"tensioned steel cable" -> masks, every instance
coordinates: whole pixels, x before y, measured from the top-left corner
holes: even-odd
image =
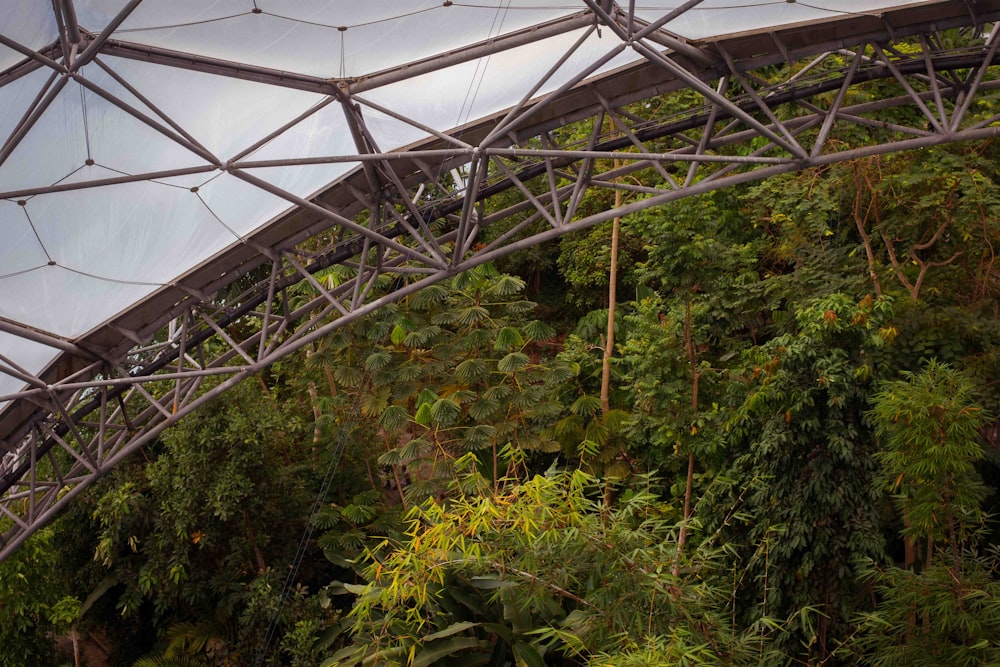
[[[318,492],[309,513],[305,527],[279,597],[279,604],[273,615],[253,665],[257,667],[263,667],[268,656],[271,644],[277,634],[284,607],[294,588],[298,573],[315,530],[314,518],[324,504],[337,472],[350,435],[359,421],[362,392],[358,392],[349,408],[347,420],[341,425],[338,438]],[[364,386],[370,378],[371,371],[366,367],[359,386]],[[383,324],[388,323],[394,313],[389,310],[383,320]],[[399,278],[393,288],[398,287]]]

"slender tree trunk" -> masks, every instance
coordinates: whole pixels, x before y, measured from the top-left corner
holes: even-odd
[[[247,531],[247,537],[252,547],[253,555],[257,573],[263,573],[266,569],[266,564],[262,553],[258,545],[254,528],[246,510],[244,508],[243,515],[245,524]]]
[[[679,557],[686,543],[688,528],[688,524],[691,514],[691,504],[693,492],[693,479],[695,464],[695,457],[693,452],[689,452],[684,501],[683,519],[678,537],[678,557],[674,563],[673,572],[674,576],[679,576]],[[686,309],[684,330],[685,342],[692,374],[692,395],[691,399],[692,419],[696,417],[698,409],[699,385],[699,374],[696,355],[694,347],[691,326],[691,300],[689,299]]]
[[[913,569],[915,566],[917,558],[917,545],[913,538],[904,535],[904,569]],[[907,516],[903,516],[903,524],[905,529],[909,529],[910,525],[910,522]]]
[[[498,483],[499,479],[498,468],[498,453],[496,440],[492,441],[492,464],[493,490],[494,494],[498,493],[499,484]]]
[[[404,485],[400,476],[399,465],[393,462],[390,466],[396,486],[396,488],[402,508],[406,511],[408,509],[404,493]],[[381,429],[385,447],[387,452],[392,449],[392,444],[389,439],[388,433],[383,429]]]
[[[861,209],[861,202],[862,196],[861,180],[856,162],[854,168],[854,175],[856,187],[853,215],[858,232],[862,239],[866,254],[868,264],[869,274],[873,284],[876,297],[881,296],[882,292],[882,288],[876,267],[876,261],[870,237],[866,230],[866,225],[868,217],[867,213],[862,216]]]
[[[321,421],[322,413],[319,404],[319,400],[317,387],[313,381],[307,382],[307,389],[310,399],[314,420],[314,426],[312,440],[314,454],[316,454],[316,448],[322,439],[322,434]]]
[[[611,360],[614,348],[614,334],[616,307],[616,296],[618,261],[618,253],[620,226],[620,217],[616,216],[613,220],[609,277],[609,298],[607,328],[607,332],[602,363],[602,377],[600,398],[603,413],[607,414],[610,410],[610,402],[609,398],[610,390]],[[616,190],[615,197],[615,209],[619,208],[622,203],[622,190]],[[617,159],[614,166],[618,167]]]

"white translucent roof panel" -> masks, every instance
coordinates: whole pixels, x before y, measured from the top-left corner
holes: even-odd
[[[113,282],[101,277],[95,277],[57,266],[47,266],[40,270],[5,277],[0,284],[0,317],[49,331],[64,332],[71,336],[84,332],[152,292],[156,285]],[[0,349],[5,349],[11,337],[5,334]],[[31,368],[34,373],[41,368]]]
[[[396,66],[579,11],[584,7],[575,3],[554,3],[543,0],[520,0],[516,3],[494,0],[445,5],[441,0],[381,0],[362,4],[352,0],[324,0],[270,1],[224,0],[208,3],[201,0],[147,0],[119,27],[115,37],[130,42],[321,77],[355,76]],[[96,2],[89,12],[81,12],[80,23],[85,27],[106,25],[119,8],[120,2]]]
[[[689,39],[701,39],[803,22],[862,14],[875,14],[881,9],[907,4],[898,0],[810,0],[806,2],[796,2],[792,0],[705,0],[664,26],[666,30]],[[637,3],[636,16],[650,22],[662,17],[681,4],[675,1],[661,2],[648,1]]]
[[[34,196],[20,209],[31,224],[29,231],[20,224],[19,249],[11,257],[0,260],[5,267],[18,268],[34,264],[35,270],[12,272],[5,268],[0,283],[0,316],[69,338],[77,337],[153,290],[176,279],[178,268],[190,268],[238,239],[233,230],[218,219],[200,197],[189,189],[152,182],[139,182],[107,186],[99,197],[85,189]]]
[[[0,356],[5,357],[6,361],[0,358],[0,395],[6,395],[17,391],[25,384],[22,380],[12,375],[2,372],[3,368],[9,365],[13,365],[15,371],[22,370],[29,374],[35,369],[42,368],[55,358],[58,352],[57,350],[33,341],[12,337],[5,337],[0,352]],[[0,401],[0,411],[6,406],[7,402]]]
[[[42,185],[51,185],[65,178],[84,165],[87,158],[87,139],[81,101],[81,90],[77,84],[70,82],[65,85],[47,111],[17,146],[7,161],[0,166],[0,190],[7,191]]]
[[[323,95],[226,77],[118,58],[105,58],[106,63],[163,113],[174,121],[215,156],[226,160],[297,117],[322,99]]]
[[[227,174],[221,174],[199,188],[199,196],[206,207],[233,232],[242,237],[256,229],[262,224],[289,208],[288,202],[251,185],[242,180]]]
[[[286,159],[290,156],[307,156],[312,157],[357,155],[358,149],[355,144],[341,105],[335,102],[312,109],[311,113],[251,154],[246,158],[255,161]],[[252,169],[251,173],[300,196],[311,195],[357,166],[358,162],[340,162],[330,164]]]
[[[27,2],[16,0],[0,0],[0,34],[29,49],[39,49],[52,42],[58,36],[57,25],[49,2]],[[0,70],[4,70],[22,60],[25,56],[6,46],[0,45]]]
[[[543,84],[542,77],[575,45],[586,31],[582,29],[526,45],[522,48],[495,54],[382,87],[366,93],[362,97],[389,109],[405,109],[408,116],[427,126],[442,131],[497,112],[508,107],[530,93],[540,83],[535,96],[544,95],[589,69],[610,53],[619,42],[605,31],[602,36],[594,31]],[[609,70],[640,58],[635,52],[627,49],[592,71],[591,75]],[[414,95],[413,90],[421,90],[421,95]]]
[[[19,120],[25,114],[35,98],[44,87],[51,74],[43,69],[39,69],[0,88],[0,109],[5,110],[0,115],[0,136],[5,140],[16,127]]]
[[[13,275],[31,271],[46,266],[49,259],[38,239],[37,234],[27,213],[26,206],[20,206],[12,202],[0,201],[0,238],[4,239],[0,247],[0,280],[4,279]],[[11,294],[7,298],[14,299],[17,295]]]

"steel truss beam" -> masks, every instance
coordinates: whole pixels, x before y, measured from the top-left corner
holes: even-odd
[[[224,164],[198,144],[179,124],[149,104],[156,118],[145,115],[87,81],[79,68],[92,61],[116,77],[99,55],[132,57],[129,44],[80,31],[68,0],[59,0],[63,18],[62,63],[51,48],[29,62],[53,70],[52,79],[0,150],[2,162],[70,77],[205,159],[204,171],[222,170],[293,205],[296,211],[243,241],[211,273],[186,278],[164,288],[155,307],[114,320],[100,337],[67,340],[0,320],[0,331],[61,349],[60,370],[34,375],[0,355],[0,371],[23,381],[24,389],[0,398],[11,405],[0,417],[0,526],[0,560],[8,555],[98,478],[188,414],[274,362],[403,297],[477,265],[620,216],[731,185],[865,156],[998,136],[1000,116],[972,114],[997,93],[997,31],[960,49],[944,49],[937,33],[911,29],[908,49],[895,49],[888,34],[851,46],[838,39],[806,64],[789,63],[777,77],[774,58],[741,57],[738,44],[688,44],[661,29],[670,18],[643,25],[629,8],[587,1],[591,11],[545,27],[553,35],[597,22],[622,40],[608,49],[606,60],[627,47],[644,57],[644,63],[587,82],[582,75],[535,101],[541,83],[507,112],[448,134],[367,101],[359,82],[276,80],[269,83],[294,87],[321,84],[330,97],[294,123],[330,104],[340,104],[349,123],[357,154],[255,162],[249,157],[268,137]],[[261,166],[353,162],[362,165],[315,199],[304,199],[251,173]],[[365,124],[371,109],[425,130],[430,139],[407,150],[383,153]],[[142,58],[244,78],[274,74],[229,65],[145,50]],[[159,172],[1,193],[0,198],[19,199],[38,194],[175,175],[181,172]],[[586,193],[602,190],[624,194],[622,206],[582,217],[577,214]],[[661,117],[655,113],[663,93],[683,88],[697,94],[685,110]],[[437,68],[518,43],[523,35],[492,45],[478,45],[438,61]],[[354,277],[335,286],[322,278],[334,264],[351,268]],[[913,125],[884,122],[880,112],[910,108]],[[260,279],[239,294],[214,295],[250,273]],[[782,59],[806,55],[803,45],[774,39]],[[963,15],[965,24],[981,24],[1000,15],[999,3],[986,15]],[[873,84],[895,92],[872,102],[867,91]],[[506,220],[510,229],[491,238],[484,231]]]

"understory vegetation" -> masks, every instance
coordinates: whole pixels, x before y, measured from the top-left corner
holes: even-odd
[[[118,666],[353,665],[615,666],[668,665],[1000,665],[1000,540],[995,509],[1000,489],[1000,149],[986,141],[862,159],[737,186],[622,218],[613,341],[606,365],[611,222],[435,285],[343,328],[229,392],[169,431],[77,499],[68,512],[0,566],[0,666],[102,664]],[[583,212],[611,207],[606,191],[586,200]],[[318,277],[333,286],[350,270],[337,265]],[[314,288],[303,283],[286,298],[305,300]]]

